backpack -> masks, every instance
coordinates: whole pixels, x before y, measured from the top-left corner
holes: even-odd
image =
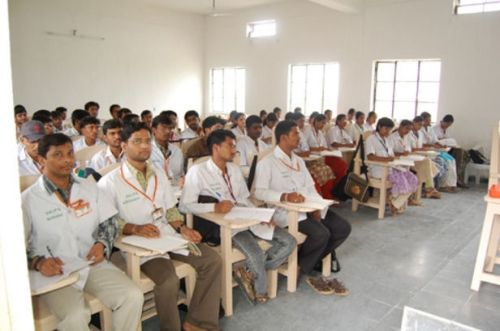
[[[468,152],[470,157],[473,162],[473,163],[480,164],[488,164],[489,162],[489,160],[480,152],[478,150],[470,149]]]

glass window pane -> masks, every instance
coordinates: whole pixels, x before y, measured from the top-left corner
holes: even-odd
[[[486,1],[484,0],[460,0],[459,3],[461,5],[480,4],[481,4]]]
[[[324,65],[309,65],[307,71],[306,101],[305,109],[305,113],[309,114],[315,111],[322,112],[323,88],[323,75]]]
[[[376,93],[375,98],[376,100],[385,101],[391,101],[393,100],[393,96],[394,90],[393,92],[394,85],[391,81],[391,83],[384,83],[378,82],[376,86]]]
[[[484,6],[484,10],[485,12],[498,11],[500,10],[500,3],[493,3],[489,4],[485,4]]]
[[[417,92],[417,83],[409,83],[405,82],[403,83],[397,82],[395,88],[395,95],[394,100],[399,101],[414,101],[416,100]]]
[[[290,81],[291,79],[290,100],[290,108],[292,109],[296,107],[300,107],[304,109],[305,105],[306,77],[306,65],[293,65],[291,68],[291,76]]]
[[[276,22],[274,21],[264,21],[260,22],[256,22],[250,23],[247,26],[247,35],[251,38],[274,36],[276,33]]]
[[[430,81],[439,82],[440,80],[441,66],[441,62],[439,61],[422,61],[420,65],[420,75],[419,77],[420,81]]]
[[[240,112],[245,112],[245,69],[236,69],[236,109]]]
[[[339,65],[336,63],[325,64],[324,94],[323,110],[328,109],[332,109],[335,113],[338,105],[339,77]]]
[[[212,72],[212,104],[211,111],[214,112],[222,112],[223,110],[223,70],[219,69],[213,69]]]
[[[375,103],[375,107],[374,109],[378,116],[378,118],[385,117],[393,118],[392,117],[392,102],[380,101],[376,101]]]
[[[423,112],[427,112],[431,114],[432,119],[435,121],[437,118],[437,103],[433,103],[419,102],[417,106],[417,113],[420,114]]]
[[[479,13],[483,11],[483,5],[472,5],[468,6],[461,6],[457,7],[457,14],[464,14]]]
[[[412,120],[415,116],[415,103],[413,102],[395,102],[394,107],[394,119],[400,121],[404,119]]]
[[[227,112],[235,109],[236,107],[235,92],[236,94],[236,77],[235,70],[231,68],[226,68],[228,69],[224,69],[224,103],[223,107],[225,112]]]
[[[396,80],[399,81],[417,81],[418,67],[418,61],[399,61],[398,60],[396,69],[397,71],[396,76]]]
[[[395,63],[393,62],[389,63],[383,62],[378,62],[377,65],[377,73],[376,80],[379,81],[394,81],[394,77]]]
[[[419,84],[418,99],[419,101],[428,102],[436,102],[438,101],[439,93],[439,83],[427,83],[423,82]]]

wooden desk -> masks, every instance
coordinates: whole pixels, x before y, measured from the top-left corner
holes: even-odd
[[[75,283],[79,280],[79,274],[78,272],[74,272],[69,275],[69,276],[64,278],[57,282],[49,285],[43,288],[39,289],[35,291],[31,290],[31,295],[33,296],[37,296],[43,294],[60,289],[64,287],[69,286]]]

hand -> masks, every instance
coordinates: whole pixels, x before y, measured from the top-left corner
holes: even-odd
[[[313,219],[317,221],[321,221],[321,211],[319,210],[317,210],[313,212],[310,215]]]
[[[60,258],[44,258],[39,264],[38,268],[39,272],[43,275],[48,277],[62,274],[63,272],[63,267],[62,269],[63,264],[64,264]]]
[[[104,260],[104,253],[105,245],[100,242],[96,242],[91,248],[88,253],[86,257],[88,261],[93,261],[92,265],[98,264],[99,263]]]
[[[202,239],[202,238],[201,234],[197,231],[193,229],[189,228],[185,226],[182,226],[180,232],[184,238],[196,244],[200,243]]]
[[[158,228],[155,225],[151,224],[147,224],[143,225],[135,225],[134,227],[133,234],[144,237],[149,238],[157,238],[160,236],[160,232]]]
[[[177,185],[180,186],[178,187],[182,189],[184,185],[185,181],[185,176],[181,176],[183,177],[180,177],[177,183]]]
[[[287,194],[287,200],[288,202],[297,203],[301,203],[305,201],[305,197],[301,195],[302,194],[296,192],[292,192],[292,193]]]
[[[215,204],[214,212],[217,213],[222,213],[224,214],[229,212],[234,206],[233,202],[232,202],[228,200],[224,200]]]

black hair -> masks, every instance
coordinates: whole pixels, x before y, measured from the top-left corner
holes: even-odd
[[[225,125],[225,121],[222,119],[216,116],[209,116],[205,118],[202,123],[202,128],[205,129],[211,128],[213,126],[217,124],[220,124]]]
[[[164,113],[162,113],[159,115],[154,117],[152,122],[152,126],[153,128],[157,128],[160,124],[168,125],[172,125],[173,123],[169,116]]]
[[[199,120],[199,115],[197,111],[193,110],[190,110],[186,112],[184,116],[185,121],[187,121],[188,117],[194,116],[198,118]]]
[[[374,111],[370,111],[367,116],[367,119],[373,116],[377,116],[376,112]]]
[[[453,123],[454,121],[454,117],[450,114],[448,114],[444,116],[442,120],[442,122],[449,123]]]
[[[262,116],[267,115],[267,111],[263,109],[263,110],[260,111],[259,116]]]
[[[336,117],[336,123],[340,122],[341,121],[347,117],[345,114],[338,114]]]
[[[109,107],[109,111],[112,116],[113,113],[113,108],[119,107],[121,106],[117,104],[113,104]]]
[[[122,120],[123,124],[123,125],[127,125],[134,122],[140,122],[140,118],[139,115],[130,113],[124,116]]]
[[[79,122],[84,118],[88,116],[89,116],[88,112],[82,109],[77,109],[73,111],[71,115],[71,121],[74,127],[76,124],[76,122]]]
[[[144,115],[145,116],[153,113],[149,110],[143,110],[140,115],[141,119],[144,119]]]
[[[305,119],[305,115],[301,113],[293,113],[292,115],[292,119],[290,120],[295,121],[297,121],[301,119]]]
[[[245,113],[239,112],[238,112],[235,117],[235,120],[239,120],[241,117],[245,116]]]
[[[235,121],[237,116],[238,112],[237,110],[232,110],[229,114],[229,118],[231,121]]]
[[[51,112],[47,110],[43,109],[39,110],[38,109],[35,113],[34,111],[32,118],[37,116],[42,115],[46,117],[51,117]]]
[[[295,122],[291,121],[283,121],[279,123],[278,123],[275,129],[275,134],[276,142],[279,143],[282,135],[288,135],[293,128],[297,126],[297,124]]]
[[[287,112],[285,115],[284,119],[285,121],[289,121],[294,120],[296,114],[302,114],[300,113]]]
[[[27,112],[26,108],[22,105],[19,104],[14,107],[14,114],[17,115],[23,113],[27,113]]]
[[[423,112],[419,115],[421,116],[423,120],[425,120],[429,118],[431,118],[431,114],[427,112]]]
[[[259,116],[255,115],[250,115],[252,116],[247,117],[245,122],[246,128],[250,128],[255,124],[262,124],[262,121]]]
[[[319,112],[315,111],[313,112],[312,112],[309,118],[309,120],[315,120],[315,119],[319,114]]]
[[[218,129],[210,133],[207,140],[207,145],[211,155],[212,155],[213,151],[213,146],[216,145],[221,145],[228,137],[232,139],[236,140],[236,137],[231,131],[222,129]]]
[[[61,146],[66,144],[70,144],[72,147],[72,142],[71,138],[61,133],[56,133],[54,134],[46,135],[40,139],[39,143],[38,144],[38,155],[44,158],[46,158],[49,150],[51,146]]]
[[[326,116],[322,114],[318,114],[318,115],[314,117],[314,122],[320,122],[326,120]]]
[[[269,113],[266,118],[266,123],[269,122],[276,122],[278,121],[277,117],[275,113]]]
[[[351,108],[349,109],[347,114],[349,114],[350,115],[355,113],[357,111],[353,108]]]
[[[103,127],[102,125],[103,134],[106,135],[108,130],[111,129],[116,129],[121,128],[123,127],[122,123],[118,120],[114,119],[112,119],[104,122]]]
[[[358,119],[365,114],[361,111],[357,111],[355,115],[355,118]]]
[[[324,114],[331,113],[332,113],[332,110],[328,109],[327,108],[324,112]]]
[[[51,123],[52,121],[52,117],[50,111],[48,116],[45,112],[41,113],[36,113],[32,116],[31,120],[38,121],[44,124]]]
[[[410,120],[406,120],[406,118],[404,121],[403,119],[399,125],[399,127],[403,127],[412,126],[412,122]]]
[[[417,122],[418,123],[423,122],[423,117],[421,116],[416,116],[413,120],[413,122]]]
[[[82,119],[81,119],[80,123],[80,127],[82,130],[85,126],[90,125],[100,125],[100,120],[92,116],[87,116]]]
[[[54,112],[60,113],[59,114],[59,115],[63,115],[62,114],[67,112],[67,108],[60,106],[56,108],[55,108]]]
[[[379,132],[380,128],[385,127],[392,129],[394,127],[394,123],[390,118],[384,117],[378,120],[376,128],[376,131]]]
[[[274,107],[273,109],[273,113],[275,113],[275,114],[282,111],[281,108],[277,107]]]
[[[295,107],[293,112],[296,113],[301,113],[302,112],[302,108],[300,107]]]
[[[122,142],[128,142],[128,141],[133,134],[133,133],[137,132],[141,130],[147,130],[151,135],[151,130],[146,123],[142,122],[135,123],[133,122],[131,123],[126,124],[128,125],[124,125],[121,134],[121,138]]]
[[[88,102],[84,105],[84,109],[88,111],[91,107],[97,107],[99,109],[100,107],[98,103],[94,101],[90,101]]]
[[[55,110],[51,112],[51,118],[53,119],[62,117],[61,116],[61,112]]]
[[[163,110],[165,111],[161,111],[160,115],[173,116],[175,116],[177,118],[178,116],[176,112],[172,110]]]

